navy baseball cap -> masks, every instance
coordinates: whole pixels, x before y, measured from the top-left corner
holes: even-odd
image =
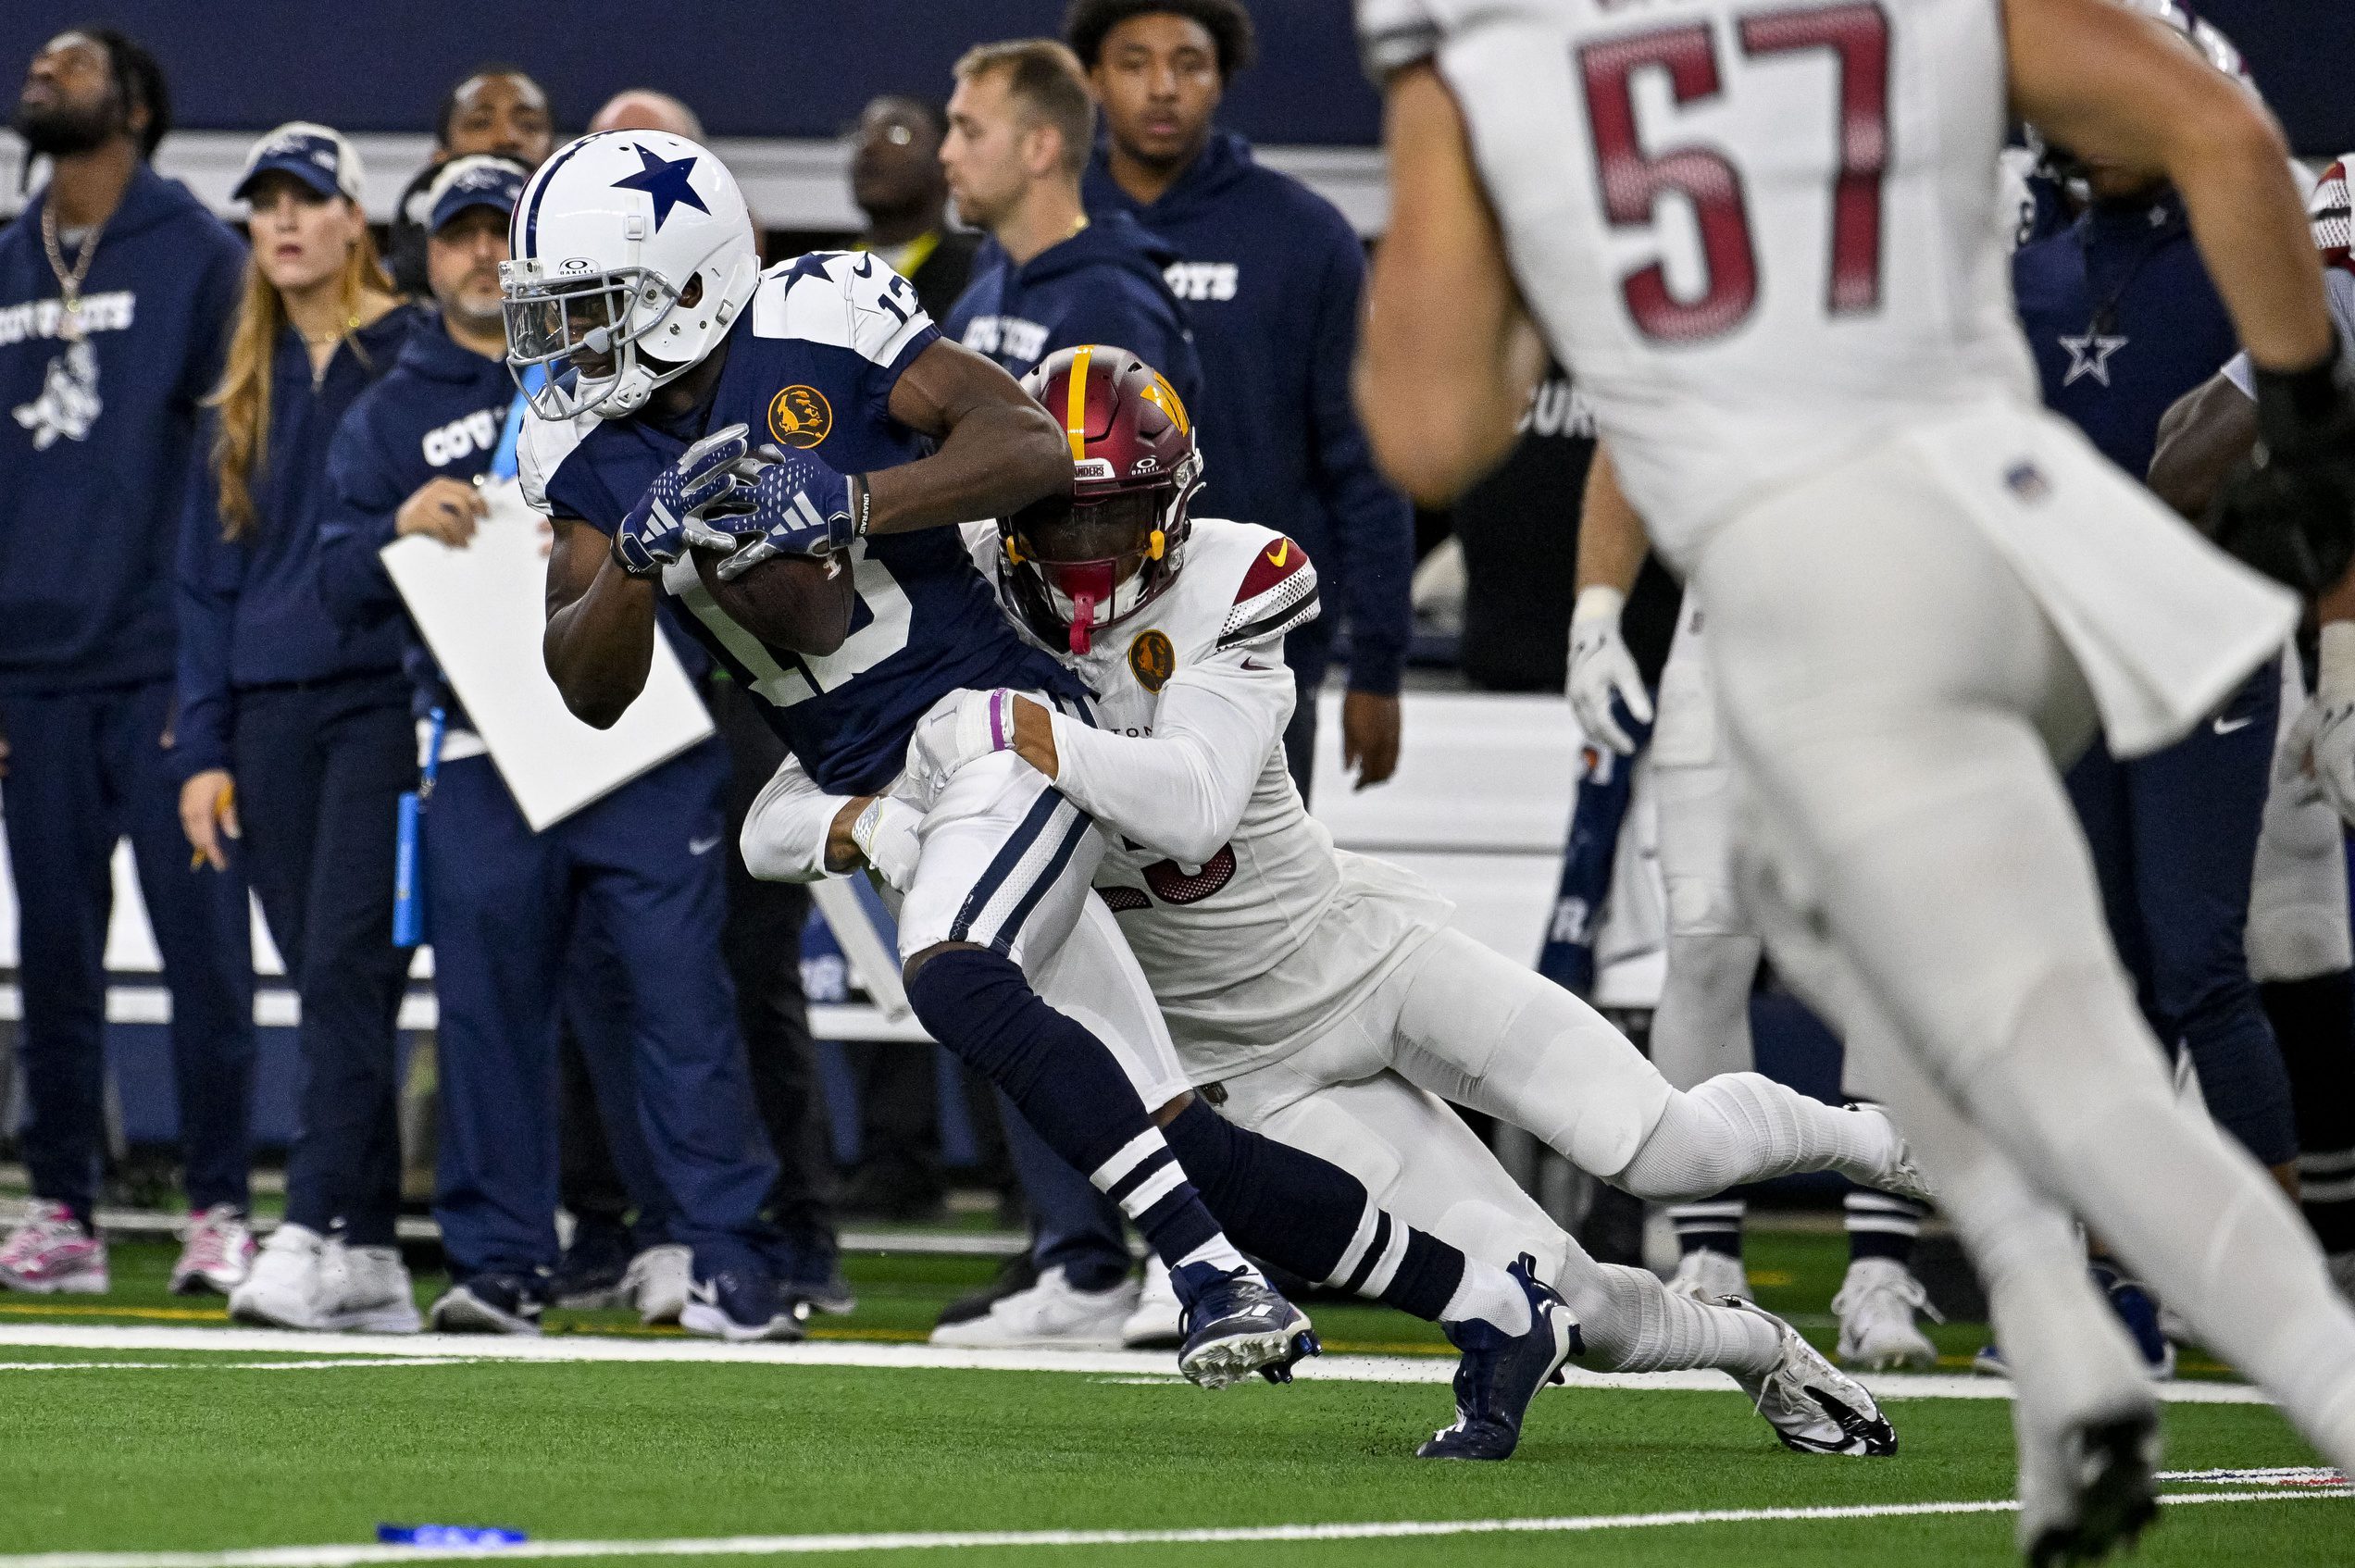
[[[427,230],[435,233],[460,213],[475,206],[491,207],[503,215],[512,214],[530,175],[519,163],[492,155],[472,155],[451,161],[430,187]]]
[[[364,171],[357,153],[343,135],[326,126],[300,121],[283,124],[259,140],[248,155],[245,168],[232,193],[233,199],[247,199],[253,185],[263,175],[279,171],[295,177],[322,197],[341,195],[357,203],[363,200]]]

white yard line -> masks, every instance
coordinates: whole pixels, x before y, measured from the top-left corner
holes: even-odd
[[[604,1540],[541,1540],[505,1546],[428,1548],[368,1544],[283,1547],[219,1551],[60,1552],[0,1556],[0,1568],[338,1568],[426,1560],[460,1561],[618,1557],[790,1555],[920,1549],[1309,1542],[1507,1534],[1565,1534],[1706,1524],[1853,1520],[2012,1512],[2019,1506],[2011,1499],[1899,1504],[1683,1511],[1641,1514],[1317,1524],[1151,1530],[1065,1530],[974,1532],[914,1532]],[[2168,1504],[2265,1503],[2355,1497],[2355,1488],[2279,1489],[2171,1495],[2160,1500]]]
[[[413,1357],[346,1357],[269,1361],[201,1361],[169,1362],[94,1361],[91,1362],[0,1362],[0,1373],[27,1373],[138,1370],[143,1371],[194,1371],[245,1370],[280,1371],[355,1368],[426,1367],[466,1363],[469,1358],[448,1356]]]
[[[683,1338],[607,1338],[578,1333],[540,1338],[421,1335],[410,1337],[178,1326],[55,1325],[0,1321],[0,1347],[126,1351],[183,1350],[364,1356],[399,1360],[727,1363],[841,1367],[1075,1373],[1156,1381],[1176,1370],[1166,1352],[993,1350],[837,1340],[735,1346]],[[1303,1380],[1443,1385],[1452,1378],[1453,1362],[1442,1357],[1328,1355],[1304,1362],[1295,1370]],[[1869,1376],[1868,1385],[1881,1399],[2010,1399],[2008,1380],[1967,1375],[1892,1374]],[[1580,1389],[1726,1392],[1732,1385],[1722,1374],[1702,1371],[1608,1375],[1565,1367],[1568,1385]],[[2259,1390],[2241,1384],[2176,1381],[2157,1386],[2162,1400],[2188,1403],[2260,1404],[2269,1402]]]

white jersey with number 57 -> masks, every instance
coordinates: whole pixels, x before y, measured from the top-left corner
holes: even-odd
[[[2033,365],[2012,317],[2006,266],[1993,214],[1996,164],[2006,125],[2000,4],[1987,0],[1359,0],[1360,31],[1377,69],[1432,58],[1462,106],[1521,291],[1552,347],[1594,396],[1626,489],[1670,558],[1688,564],[1709,527],[1747,498],[1866,445],[1905,422],[1995,399],[2036,406]]]

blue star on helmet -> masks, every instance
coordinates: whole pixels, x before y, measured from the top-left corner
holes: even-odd
[[[708,215],[710,210],[691,186],[688,176],[698,159],[692,156],[670,162],[639,145],[632,145],[643,164],[640,171],[613,182],[614,188],[645,191],[654,203],[655,230],[659,230],[674,207],[682,203]]]

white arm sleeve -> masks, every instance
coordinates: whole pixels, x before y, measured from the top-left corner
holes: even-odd
[[[1136,738],[1098,730],[1069,716],[1056,715],[1053,721],[1059,770],[1055,787],[1108,828],[1187,865],[1202,865],[1233,837],[1270,752],[1277,745],[1295,704],[1295,680],[1273,645],[1259,644],[1223,653],[1177,672],[1162,693],[1151,737]]]
[[[747,867],[754,877],[765,880],[804,882],[824,878],[826,849],[832,823],[851,798],[825,793],[809,778],[796,759],[788,756],[763,790],[747,814],[739,843]]]

